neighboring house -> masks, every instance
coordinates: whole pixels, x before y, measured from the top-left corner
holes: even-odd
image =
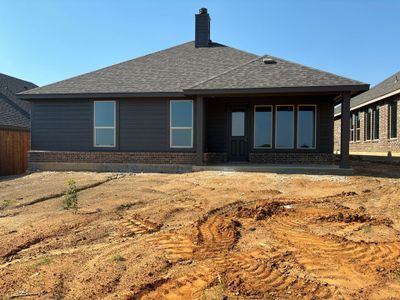
[[[195,17],[195,41],[186,43],[89,73],[18,94],[22,98],[32,102],[32,150],[30,154],[30,162],[33,168],[77,167],[87,168],[91,164],[105,163],[124,164],[196,164],[247,161],[253,163],[332,163],[334,159],[333,148],[334,124],[333,115],[335,103],[343,101],[345,115],[349,113],[348,107],[350,97],[368,89],[366,84],[270,56],[259,56],[210,41],[210,17],[204,8]],[[347,151],[344,147],[341,166],[349,167]],[[343,125],[346,129],[349,125],[347,117]],[[348,135],[344,134],[342,138],[348,141]]]
[[[400,142],[398,138],[400,133],[400,71],[367,91],[351,99],[350,132],[350,153],[356,155],[389,156],[400,156]],[[340,152],[341,118],[341,114],[338,106],[335,110],[335,151]]]
[[[0,176],[16,174],[26,172],[28,152],[30,148],[30,106],[29,102],[18,99],[15,94],[32,88],[37,87],[35,84],[9,76],[0,73]]]

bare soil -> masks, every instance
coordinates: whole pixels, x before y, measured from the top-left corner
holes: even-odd
[[[305,175],[291,175],[258,173],[204,172],[185,174],[129,174],[70,172],[44,172],[0,179],[0,299],[49,299],[400,299],[400,166],[366,163],[355,164],[356,172],[355,176]],[[62,208],[63,195],[70,177],[77,181],[79,210],[75,213]]]

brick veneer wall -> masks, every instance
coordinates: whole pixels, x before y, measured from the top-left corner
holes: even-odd
[[[396,95],[387,99],[385,99],[372,105],[363,107],[358,110],[351,111],[356,113],[361,110],[361,132],[360,141],[354,142],[350,141],[350,152],[390,152],[395,153],[400,152],[400,96]],[[377,105],[378,104],[380,105],[379,140],[365,141],[365,117],[367,109]],[[389,129],[389,105],[392,100],[397,100],[397,139],[388,139]],[[335,118],[334,129],[334,152],[340,151],[340,132],[341,121],[339,117]]]
[[[74,163],[134,163],[157,164],[194,164],[196,161],[196,153],[180,152],[78,152],[56,151],[30,151],[29,156],[29,162],[51,162]]]
[[[225,152],[206,152],[208,153],[204,153],[203,160],[208,163],[223,163],[227,162],[227,153]]]
[[[44,162],[45,163],[51,162],[70,163],[122,163],[157,164],[196,164],[196,153],[180,152],[80,152],[58,151],[29,151],[29,161],[36,163]],[[335,159],[333,154],[323,153],[249,153],[249,161],[252,163],[316,163],[320,164],[325,163],[333,163]],[[227,153],[222,152],[220,153],[204,153],[203,160],[207,163],[222,163],[227,162]]]
[[[292,163],[299,164],[310,163],[321,164],[334,163],[336,159],[334,155],[329,153],[273,153],[275,152],[267,153],[261,153],[249,153],[249,161],[253,163]]]

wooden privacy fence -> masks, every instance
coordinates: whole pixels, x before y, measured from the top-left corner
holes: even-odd
[[[28,152],[30,148],[30,132],[26,131],[11,130],[5,129],[0,129],[0,176],[19,174],[25,172],[27,168],[28,160]]]

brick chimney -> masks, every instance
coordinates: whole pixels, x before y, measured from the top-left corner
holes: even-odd
[[[211,42],[210,39],[210,17],[206,8],[200,8],[199,13],[195,15],[195,47],[209,47]]]

